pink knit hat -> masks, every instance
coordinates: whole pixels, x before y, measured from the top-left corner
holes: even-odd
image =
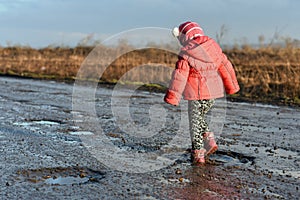
[[[204,36],[204,34],[203,30],[197,23],[188,21],[188,22],[183,23],[178,27],[180,28],[176,27],[173,30],[173,35],[176,37],[178,37],[178,39],[183,46],[187,41],[194,39],[194,38]]]

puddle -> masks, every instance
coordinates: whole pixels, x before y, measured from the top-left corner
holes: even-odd
[[[69,134],[74,135],[94,135],[94,133],[93,132],[85,131],[72,131],[74,132],[69,132]]]
[[[33,169],[23,170],[17,171],[16,175],[13,177],[14,181],[24,181],[32,183],[41,183],[49,185],[64,185],[85,184],[95,182],[99,182],[99,180],[104,178],[104,174],[103,172],[84,167],[70,167],[64,168],[58,167],[56,168],[49,168]]]
[[[13,125],[22,126],[29,126],[33,123],[25,122],[16,122],[14,123],[13,124]]]
[[[227,167],[239,167],[253,165],[255,162],[256,157],[242,154],[237,152],[220,150],[209,156],[209,159],[205,160],[208,165],[221,165]],[[190,151],[192,150],[188,149],[184,152],[178,150],[177,153],[181,152],[180,154],[184,153],[182,157],[176,161],[177,165],[179,163],[191,163]],[[180,155],[178,154],[174,155],[178,157]]]
[[[83,178],[79,176],[75,177],[61,177],[53,178],[49,178],[44,181],[46,184],[57,185],[65,185],[80,184],[87,183],[90,179],[87,177],[83,177]]]
[[[242,164],[238,159],[225,155],[212,155],[210,158],[210,159],[220,163],[226,163],[237,164],[241,163]]]
[[[51,126],[54,125],[60,125],[60,123],[59,122],[51,121],[39,120],[41,121],[37,121],[23,122],[17,122],[13,123],[13,125],[22,126],[31,126],[36,124],[43,125]]]
[[[251,165],[254,163],[255,157],[249,156],[244,155],[240,153],[229,151],[217,151],[216,153],[210,156],[210,161],[215,164],[221,164],[225,166],[241,166],[247,164]]]
[[[44,125],[59,125],[60,123],[52,121],[34,121],[34,123]]]
[[[33,131],[45,130],[45,128],[55,128],[60,125],[62,124],[62,122],[53,120],[27,120],[29,121],[21,122],[16,122],[12,125],[19,126],[28,130]]]

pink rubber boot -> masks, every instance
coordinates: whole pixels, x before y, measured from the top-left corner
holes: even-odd
[[[205,149],[202,149],[198,150],[192,150],[193,162],[195,164],[205,164],[205,157],[206,151]]]
[[[216,151],[217,151],[218,147],[215,141],[214,134],[213,132],[207,132],[203,134],[204,143],[204,147],[206,151],[205,157],[206,156],[208,156],[212,154]]]

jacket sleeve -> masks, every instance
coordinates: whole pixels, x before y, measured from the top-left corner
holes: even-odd
[[[178,58],[180,59],[176,62],[176,68],[173,72],[172,74],[172,78],[170,82],[169,89],[168,89],[164,98],[164,100],[165,102],[176,106],[179,105],[180,100],[186,84],[189,73],[190,66],[186,60],[182,58]]]
[[[234,69],[230,61],[229,61],[224,53],[222,53],[222,60],[218,70],[220,74],[224,84],[225,90],[227,94],[233,94],[239,91],[240,89],[236,76]]]

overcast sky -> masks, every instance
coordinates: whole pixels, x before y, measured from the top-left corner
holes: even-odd
[[[0,0],[0,45],[5,46],[8,44],[29,45],[35,47],[43,47],[53,44],[58,45],[62,44],[71,46],[76,44],[88,35],[93,34],[95,40],[102,40],[118,33],[136,28],[151,27],[158,27],[170,29],[184,21],[190,20],[198,22],[203,28],[206,34],[214,38],[223,24],[227,30],[222,43],[233,44],[239,42],[257,43],[260,35],[264,36],[267,43],[276,32],[283,37],[290,37],[294,39],[300,39],[300,0],[294,0],[181,0]]]

